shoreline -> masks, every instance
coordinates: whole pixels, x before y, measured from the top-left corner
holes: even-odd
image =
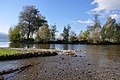
[[[0,55],[0,61],[10,60],[21,59],[29,58],[36,57],[41,57],[54,56],[60,54],[58,53],[62,53],[62,52],[67,54],[68,55],[75,55],[76,51],[74,50],[61,50],[47,49],[36,49],[28,48],[30,49],[18,48],[0,48],[0,49],[4,51],[4,52],[8,50],[11,51],[11,50],[15,51],[13,50],[17,51],[15,53],[13,52],[15,54],[10,54],[10,56],[8,51],[5,55],[5,53],[2,55]],[[0,52],[1,54],[2,52],[3,51]]]
[[[95,60],[85,53],[83,56],[81,52],[76,58],[76,56],[62,55],[53,56],[41,58],[41,57],[36,58],[26,59],[18,61],[21,65],[16,68],[10,69],[13,70],[18,70],[14,72],[9,74],[3,75],[2,77],[7,80],[11,79],[12,80],[29,80],[27,79],[34,80],[67,80],[118,80],[120,78],[119,71],[119,64],[115,63],[113,63],[110,66],[111,63],[106,63],[106,66],[104,65],[99,66],[101,65],[95,62],[97,61]],[[9,73],[9,69],[5,71],[7,72],[8,71]],[[25,69],[23,70],[21,72],[21,69]],[[17,61],[16,64],[18,64]],[[14,61],[13,62],[15,65]],[[15,75],[12,75],[13,74]]]
[[[100,54],[95,53],[91,54],[91,53],[73,50],[59,50],[58,53],[59,54],[55,56],[43,57],[39,57],[27,58],[18,60],[6,61],[2,61],[0,64],[4,65],[9,64],[14,66],[12,67],[7,68],[7,67],[2,69],[0,73],[4,75],[0,75],[1,79],[10,80],[8,79],[15,80],[29,80],[27,79],[34,80],[40,80],[38,79],[45,80],[115,80],[113,79],[118,80],[120,77],[120,69],[119,67],[120,63],[120,59],[117,59],[117,61],[113,59],[109,59],[105,56],[107,55],[105,54],[98,53]],[[19,50],[26,50],[26,49],[20,48],[12,48],[10,49]],[[99,57],[97,56],[100,55],[104,57]],[[29,50],[34,50],[32,49],[28,49]],[[37,50],[41,50],[41,49],[36,49]],[[43,50],[47,50],[46,49],[42,49]],[[49,51],[51,49],[47,49]],[[7,73],[9,74],[6,74]]]
[[[0,53],[5,52],[2,54],[0,54],[0,61],[9,60],[22,59],[26,58],[39,57],[52,56],[58,55],[58,51],[56,50],[54,50],[50,49],[52,50],[42,49],[31,49],[17,48],[0,48]],[[10,51],[10,55],[9,53]]]
[[[24,41],[25,42],[21,41],[16,41],[14,42],[15,41],[9,43],[15,43],[28,44],[75,44],[88,45],[120,45],[120,43],[107,42],[103,42],[93,43],[86,41],[78,41],[68,42],[60,41],[56,41],[42,42],[30,42],[26,41],[28,42]]]

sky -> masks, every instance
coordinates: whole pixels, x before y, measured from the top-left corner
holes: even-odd
[[[102,25],[104,24],[107,17],[111,16],[113,18],[117,19],[118,23],[119,22],[120,16],[120,0],[1,0],[0,3],[0,32],[7,33],[8,33],[9,28],[14,26],[15,25],[19,22],[19,14],[23,9],[23,7],[28,5],[32,5],[36,6],[42,15],[46,17],[47,20],[49,25],[54,25],[55,23],[57,27],[57,31],[58,29],[59,33],[62,33],[64,26],[66,26],[68,23],[71,27],[71,30],[78,34],[81,30],[86,30],[86,27],[94,24],[93,19],[94,21],[94,16],[92,15],[96,13],[99,14],[99,19]]]

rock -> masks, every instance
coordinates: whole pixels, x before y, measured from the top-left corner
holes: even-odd
[[[45,74],[47,72],[45,69]]]
[[[86,73],[84,72],[83,70],[82,74]]]
[[[78,68],[74,69],[77,70],[78,70]]]
[[[91,65],[89,62],[88,65]]]
[[[67,63],[70,65],[71,65],[71,63]]]
[[[80,79],[80,77],[77,78]]]
[[[64,60],[64,58],[61,59]]]
[[[88,73],[92,73],[90,70]]]
[[[81,57],[83,56],[78,56]]]
[[[77,55],[73,55],[73,57],[77,57]]]

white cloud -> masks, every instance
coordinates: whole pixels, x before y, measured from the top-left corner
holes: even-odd
[[[89,19],[87,20],[78,20],[77,23],[86,24],[93,24],[95,22],[93,20]]]
[[[118,21],[120,21],[120,15],[116,14],[114,14],[110,15],[110,16]]]
[[[90,11],[99,11],[106,10],[104,11],[115,10],[120,10],[120,0],[95,0],[90,4],[95,5],[96,5],[98,6]]]

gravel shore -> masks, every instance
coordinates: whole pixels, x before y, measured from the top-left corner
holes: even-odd
[[[118,63],[114,63],[112,60],[111,63],[106,62],[106,63],[101,62],[103,63],[99,62],[103,60],[101,60],[97,61],[87,53],[77,53],[79,54],[75,56],[67,55],[60,54],[56,56],[44,57],[33,58],[20,60],[18,62],[20,66],[29,65],[27,64],[32,64],[33,66],[28,68],[21,72],[15,73],[11,75],[3,75],[3,77],[7,80],[120,80],[120,62]]]

